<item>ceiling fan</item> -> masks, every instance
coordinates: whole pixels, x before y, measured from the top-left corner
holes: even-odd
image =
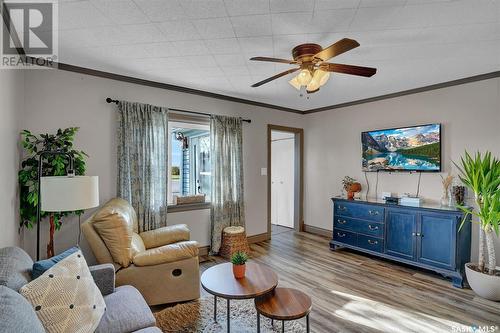
[[[249,60],[283,63],[294,65],[299,65],[299,67],[282,72],[252,85],[252,87],[258,87],[281,77],[300,70],[297,76],[296,76],[288,82],[299,91],[305,85],[307,93],[313,93],[318,91],[327,81],[331,72],[370,77],[376,73],[376,68],[365,67],[342,64],[331,63],[327,62],[329,59],[360,46],[358,42],[352,39],[344,38],[324,49],[320,45],[311,43],[303,44],[294,47],[292,51],[293,60],[265,57],[253,57]]]

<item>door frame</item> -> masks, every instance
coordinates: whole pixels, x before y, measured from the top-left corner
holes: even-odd
[[[295,178],[294,195],[294,229],[297,231],[304,231],[304,223],[303,216],[304,212],[303,208],[304,186],[304,172],[303,168],[304,164],[304,130],[301,128],[297,128],[278,125],[268,124],[267,131],[267,185],[268,189],[267,194],[267,229],[268,239],[271,239],[271,176],[271,145],[272,141],[271,134],[273,130],[294,133],[295,143],[295,150],[294,148],[295,157],[294,180]]]

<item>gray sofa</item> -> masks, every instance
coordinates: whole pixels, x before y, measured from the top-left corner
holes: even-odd
[[[106,305],[106,310],[96,331],[98,333],[127,333],[131,332],[150,333],[162,333],[155,325],[156,321],[152,313],[141,294],[133,286],[123,286],[115,288],[115,274],[113,265],[108,264],[89,267],[97,285],[103,294]],[[15,247],[0,248],[0,332],[13,333],[28,332],[32,333],[45,332],[32,307],[18,292],[22,286],[31,281],[31,273],[33,262],[29,255],[22,249]]]

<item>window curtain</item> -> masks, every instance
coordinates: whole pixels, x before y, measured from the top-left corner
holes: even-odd
[[[118,157],[118,173],[117,192],[119,197],[129,201],[136,211],[138,218],[139,232],[152,230],[166,225],[167,213],[167,195],[168,157],[168,113],[166,108],[145,104],[120,101],[118,105],[118,126],[117,133],[118,145],[117,149]]]
[[[222,231],[225,227],[232,226],[245,226],[243,177],[242,132],[242,122],[240,118],[220,116],[213,115],[211,118],[211,158],[212,168],[211,173],[212,177],[211,196],[211,254],[218,254],[221,244]]]

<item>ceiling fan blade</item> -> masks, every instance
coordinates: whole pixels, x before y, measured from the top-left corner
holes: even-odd
[[[294,68],[289,70],[288,70],[275,75],[266,79],[256,83],[251,86],[252,87],[258,87],[269,82],[281,77],[289,74],[299,70],[301,68]]]
[[[333,57],[334,57],[355,48],[361,45],[355,40],[346,38],[340,40],[326,48],[314,55],[314,58],[318,58],[324,61],[326,61]]]
[[[290,64],[294,64],[298,63],[296,61],[283,59],[267,57],[253,57],[249,59],[251,60],[258,61],[273,62]]]
[[[347,74],[354,75],[369,77],[373,76],[376,73],[377,69],[375,68],[366,67],[350,65],[343,64],[325,63],[320,64],[320,69],[330,72],[334,72]]]

